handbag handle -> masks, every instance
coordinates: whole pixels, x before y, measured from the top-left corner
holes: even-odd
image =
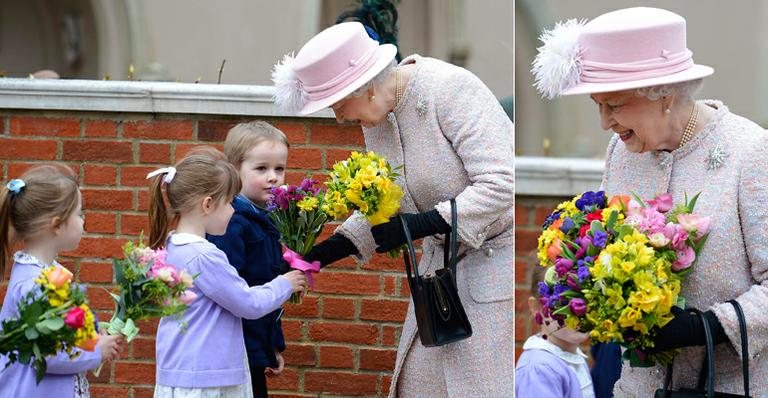
[[[445,236],[444,251],[444,267],[451,269],[454,282],[456,277],[457,243],[457,206],[454,198],[450,200],[451,208],[451,232]],[[404,217],[400,213],[399,217],[402,225],[408,249],[404,254],[404,257],[409,284],[412,288],[415,286],[422,289],[422,283],[421,279],[417,277],[418,273],[415,263],[416,256],[413,241],[408,227]],[[411,259],[413,259],[413,266],[411,260]]]
[[[749,371],[748,336],[747,334],[745,317],[741,305],[735,300],[729,300],[728,302],[734,307],[739,323],[741,345],[742,367],[744,390],[745,396],[749,398],[749,386],[750,382]]]
[[[404,252],[404,259],[408,281],[411,289],[413,291],[422,289],[421,279],[413,276],[411,258],[414,260],[414,272],[418,272],[415,265],[416,257],[415,249],[409,229],[405,220],[401,213],[397,216],[400,218],[407,244],[407,251]]]
[[[697,313],[701,317],[706,341],[706,357],[707,375],[706,382],[707,398],[714,398],[714,345],[711,331],[711,327],[707,319],[702,312]],[[700,389],[702,380],[699,379]]]
[[[450,234],[445,234],[444,253],[444,267],[451,269],[454,280],[455,281],[457,270],[456,271],[457,263],[457,206],[454,198],[450,200],[451,208],[451,229]]]

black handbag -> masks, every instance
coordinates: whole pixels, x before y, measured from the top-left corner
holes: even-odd
[[[744,395],[714,391],[714,346],[709,323],[701,312],[696,311],[703,321],[706,340],[706,352],[698,382],[697,388],[693,389],[687,388],[683,388],[677,391],[670,390],[672,374],[672,364],[668,365],[664,388],[656,390],[654,398],[730,398],[745,397],[750,398],[749,391],[749,384],[750,380],[749,373],[748,339],[744,314],[740,304],[735,300],[729,300],[728,303],[732,304],[736,312],[739,323],[742,352],[742,366],[744,389]]]
[[[472,329],[459,297],[456,285],[457,239],[457,213],[455,200],[451,199],[451,206],[452,223],[450,234],[445,234],[444,253],[444,264],[443,268],[436,270],[434,275],[419,276],[415,264],[416,255],[410,232],[404,219],[400,215],[408,247],[404,254],[405,266],[414,307],[420,341],[424,347],[440,346],[467,338],[472,335]],[[412,258],[414,263],[412,267]]]

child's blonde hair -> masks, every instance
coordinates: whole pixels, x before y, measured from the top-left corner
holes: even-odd
[[[187,212],[195,206],[197,201],[206,197],[211,197],[215,204],[223,200],[231,201],[241,189],[241,183],[236,169],[227,161],[222,152],[214,148],[205,146],[196,148],[175,165],[176,173],[170,183],[164,184],[165,173],[155,176],[150,188],[149,207],[150,234],[149,239],[150,246],[154,249],[163,247],[171,221],[177,221],[181,214]],[[165,188],[168,203],[167,209],[163,196],[163,184]]]
[[[290,146],[287,137],[282,131],[264,121],[250,121],[252,122],[241,123],[230,129],[227,135],[224,145],[224,152],[229,162],[239,169],[244,159],[245,154],[255,146],[260,143],[265,141],[282,142],[288,149]]]
[[[5,269],[13,242],[26,239],[38,233],[51,226],[51,220],[59,218],[53,227],[57,227],[66,220],[76,208],[79,200],[79,186],[74,171],[68,166],[57,164],[46,164],[32,167],[18,178],[23,183],[23,187],[18,187],[22,184],[15,180],[16,187],[13,193],[9,188],[9,184],[4,185],[0,193],[0,281],[4,278]]]

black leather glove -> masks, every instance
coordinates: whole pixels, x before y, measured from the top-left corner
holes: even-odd
[[[706,345],[706,341],[703,323],[701,317],[696,313],[681,309],[674,305],[671,310],[674,316],[672,320],[659,330],[655,340],[655,346],[649,350],[649,354],[679,348],[693,346],[701,346]],[[712,334],[713,341],[714,345],[727,341],[727,337],[721,324],[715,315],[712,311],[707,311],[703,313],[709,324]]]
[[[407,213],[402,215],[406,222],[413,240],[437,234],[442,234],[450,232],[451,228],[440,215],[436,209],[425,212],[413,214]],[[370,228],[377,246],[376,252],[380,253],[384,253],[397,248],[406,243],[406,240],[400,218],[396,216],[391,218],[387,223],[377,225]]]
[[[335,233],[327,239],[315,245],[304,258],[307,262],[320,261],[321,265],[321,268],[346,257],[358,253],[356,246],[346,237],[338,233]]]

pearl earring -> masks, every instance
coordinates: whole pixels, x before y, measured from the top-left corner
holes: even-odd
[[[666,108],[665,112],[666,114],[670,114],[671,113],[671,109],[670,108]]]
[[[375,95],[371,95],[369,98],[369,101],[372,102],[375,100]]]

